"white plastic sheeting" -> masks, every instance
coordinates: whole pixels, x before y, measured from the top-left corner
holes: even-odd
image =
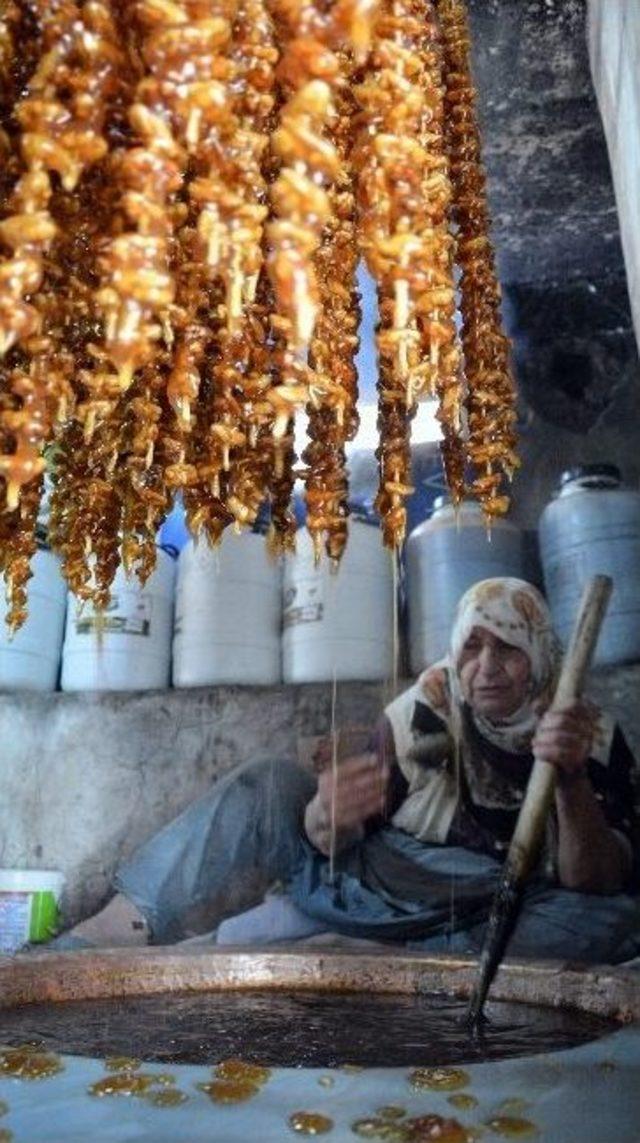
[[[592,74],[606,135],[612,170],[636,336],[640,346],[640,3],[636,0],[588,0],[588,35]]]
[[[640,1136],[640,1027],[634,1026],[577,1049],[514,1060],[467,1066],[470,1082],[464,1090],[478,1099],[476,1108],[461,1111],[449,1104],[446,1092],[416,1092],[410,1087],[407,1068],[376,1068],[353,1073],[338,1069],[275,1069],[269,1081],[249,1103],[232,1106],[215,1105],[195,1085],[211,1078],[210,1070],[200,1066],[146,1065],[144,1071],[171,1072],[189,1100],[177,1108],[157,1108],[138,1098],[108,1097],[97,1099],[88,1095],[88,1086],[106,1075],[101,1061],[65,1057],[65,1072],[53,1078],[34,1081],[0,1078],[0,1096],[10,1107],[0,1126],[13,1131],[16,1143],[168,1143],[245,1143],[256,1138],[262,1143],[285,1143],[296,1136],[287,1122],[291,1113],[300,1110],[319,1112],[332,1118],[335,1127],[324,1137],[331,1143],[356,1143],[351,1126],[356,1119],[372,1116],[381,1105],[400,1105],[410,1116],[434,1114],[457,1118],[463,1125],[481,1127],[495,1115],[517,1114],[536,1125],[538,1143],[638,1143]],[[510,1111],[502,1106],[506,1100],[526,1100],[526,1107]],[[500,1137],[487,1129],[486,1140]],[[332,1086],[324,1086],[329,1075]]]

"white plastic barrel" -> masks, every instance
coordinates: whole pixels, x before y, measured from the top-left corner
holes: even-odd
[[[348,545],[337,572],[333,572],[328,560],[323,559],[315,566],[312,542],[305,528],[297,532],[297,552],[285,560],[283,631],[283,674],[285,682],[295,683],[336,680],[381,680],[391,677],[393,670],[393,574],[390,554],[383,546],[378,527],[356,521],[350,524]]]
[[[281,681],[280,633],[281,629],[281,565],[269,557],[263,535],[251,532],[237,533],[226,531],[218,547],[212,548],[205,542],[188,541],[179,556],[173,655],[173,681],[175,687],[195,687],[220,684],[270,685]]]
[[[563,474],[558,495],[543,511],[539,524],[539,537],[546,593],[556,629],[563,643],[568,639],[584,585],[595,574],[608,574],[613,579],[613,590],[593,660],[599,666],[640,660],[640,492],[622,486],[619,472],[614,465],[586,465]]]
[[[11,640],[4,622],[7,610],[3,597],[0,607],[0,690],[54,691],[57,684],[63,635],[67,589],[61,573],[59,559],[46,548],[38,548],[31,565],[33,574],[28,583],[28,618]]]
[[[412,673],[416,674],[446,654],[456,607],[461,597],[468,588],[480,580],[500,576],[512,576],[531,580],[536,578],[527,556],[527,544],[525,533],[507,520],[493,520],[489,534],[479,503],[465,500],[456,511],[446,496],[435,501],[435,509],[431,517],[410,534],[407,545],[407,584],[408,598],[410,662]]]
[[[156,569],[143,586],[134,575],[129,579],[121,566],[113,582],[110,604],[105,612],[99,613],[88,603],[79,607],[77,599],[70,593],[67,615],[61,682],[63,691],[126,691],[166,688],[170,681],[171,650],[175,570],[175,559],[166,551],[158,548]]]

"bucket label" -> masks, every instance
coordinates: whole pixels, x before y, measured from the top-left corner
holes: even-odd
[[[108,634],[115,634],[149,636],[151,629],[152,600],[133,592],[124,592],[119,594],[114,594],[106,610],[100,613],[88,609],[76,617],[75,628],[77,635],[94,634],[98,636]]]
[[[14,892],[6,893],[0,891],[0,953],[14,953],[29,940],[31,905],[31,893]]]
[[[295,586],[290,587],[285,594],[283,613],[283,627],[286,628],[300,624],[318,622],[323,619],[324,611],[324,604],[322,598],[322,586],[320,578],[303,582]]]

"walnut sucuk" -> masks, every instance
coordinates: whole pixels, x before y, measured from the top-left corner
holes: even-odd
[[[41,476],[25,484],[17,508],[0,513],[0,568],[5,580],[8,605],[5,621],[10,632],[14,632],[21,627],[27,616],[27,584],[31,575],[30,564],[36,549],[36,539],[35,530],[42,492]]]
[[[122,193],[120,201],[122,220],[120,232],[109,240],[102,258],[103,285],[97,294],[97,301],[104,319],[106,351],[116,373],[123,393],[130,387],[136,371],[153,359],[155,344],[163,335],[163,320],[174,299],[174,281],[170,265],[170,251],[173,232],[170,204],[181,185],[182,154],[173,134],[161,83],[152,84],[145,78],[139,82],[128,117],[134,145],[119,154],[115,166]]]
[[[339,72],[336,93],[336,119],[334,127],[334,141],[341,161],[341,173],[329,192],[331,212],[316,258],[321,307],[310,348],[309,362],[313,371],[307,408],[309,443],[303,454],[308,529],[312,537],[316,559],[320,560],[323,544],[329,558],[336,563],[341,558],[347,541],[348,487],[345,446],[355,435],[359,424],[357,412],[358,380],[354,357],[359,345],[359,299],[355,284],[358,253],[356,234],[356,207],[351,167],[353,100],[351,82],[355,63],[352,55],[343,51],[338,53]]]
[[[451,189],[444,135],[443,64],[434,4],[418,6],[410,0],[384,0],[379,16],[370,65],[355,93],[361,108],[360,131],[355,150],[362,252],[379,288],[380,323],[378,333],[381,447],[379,451],[380,479],[378,507],[383,516],[384,541],[394,548],[403,542],[406,515],[401,505],[411,490],[408,438],[416,401],[423,395],[439,396],[444,436],[448,446],[459,432],[462,397],[461,361],[455,326],[454,244],[449,225]],[[451,469],[454,499],[461,499],[460,469]]]
[[[349,507],[347,447],[358,429],[356,365],[360,318],[355,269],[363,256],[378,288],[379,491],[376,502],[386,545],[396,549],[404,539],[411,482],[410,428],[417,403],[424,395],[438,398],[444,469],[455,502],[472,493],[490,518],[509,507],[502,483],[516,468],[514,395],[491,244],[463,0],[341,0],[320,4],[302,0],[7,0],[0,14],[0,560],[9,592],[9,623],[15,629],[26,615],[26,588],[44,470],[53,476],[50,535],[74,594],[104,608],[119,562],[144,580],[154,568],[157,530],[180,492],[190,529],[215,544],[227,529],[254,526],[265,504],[272,512],[267,542],[274,551],[290,550],[295,542],[294,481],[302,476],[314,550],[338,563],[347,543]],[[309,437],[298,468],[294,447],[295,416],[306,412]],[[463,318],[461,345],[454,322],[458,304]]]
[[[465,5],[459,0],[437,0],[442,35],[445,66],[445,126],[453,192],[452,213],[457,226],[456,259],[461,271],[462,338],[467,389],[468,435],[464,448],[472,467],[471,491],[479,499],[488,518],[503,514],[508,508],[508,498],[501,490],[504,474],[510,477],[519,463],[515,453],[515,388],[511,372],[509,344],[502,330],[500,308],[500,290],[489,232],[490,226],[479,128],[475,108],[475,95],[470,64],[470,35]]]
[[[276,73],[281,87],[281,100],[271,144],[279,168],[271,189],[272,220],[267,225],[268,265],[284,348],[281,365],[281,404],[273,424],[276,440],[287,435],[289,419],[309,402],[310,378],[304,367],[320,308],[320,295],[315,258],[331,215],[330,188],[340,173],[340,158],[332,137],[331,126],[335,113],[333,93],[339,70],[339,61],[331,46],[334,33],[331,17],[309,0],[282,0],[273,4],[275,23],[282,42],[282,57]]]

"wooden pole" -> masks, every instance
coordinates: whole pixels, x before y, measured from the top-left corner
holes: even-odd
[[[525,796],[511,841],[492,908],[480,962],[478,980],[470,1001],[468,1019],[473,1028],[479,1025],[488,992],[505,950],[516,919],[522,887],[536,861],[548,814],[554,796],[556,781],[556,768],[542,758],[535,757]],[[580,698],[612,589],[612,579],[603,575],[594,576],[585,587],[569,645],[565,654],[551,709],[556,709]]]

